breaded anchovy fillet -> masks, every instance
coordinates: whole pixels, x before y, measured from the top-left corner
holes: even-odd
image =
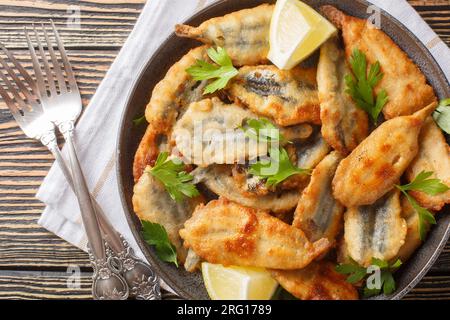
[[[432,117],[429,117],[426,121],[419,137],[419,153],[407,170],[406,174],[409,182],[413,181],[420,172],[425,171],[434,173],[432,177],[439,179],[448,186],[450,186],[450,149],[440,128],[437,126]],[[450,203],[450,191],[433,196],[419,191],[411,191],[411,193],[421,206],[436,211],[441,210],[444,205]]]
[[[134,158],[133,172],[135,183],[142,174],[147,165],[152,165],[158,154],[161,150],[159,148],[164,140],[167,142],[169,134],[177,118],[187,107],[192,102],[203,99],[203,91],[207,81],[200,82],[195,81],[184,71],[189,67],[195,64],[197,59],[209,60],[206,51],[208,46],[202,46],[192,50],[171,67],[164,78],[156,85],[152,93],[151,99],[146,108],[145,115],[149,124],[146,132],[140,143]]]
[[[254,65],[266,62],[269,49],[269,30],[274,6],[265,4],[257,7],[234,12],[221,17],[211,19],[203,23],[198,27],[193,27],[186,25],[177,25],[175,29],[176,34],[181,37],[185,37],[199,40],[207,44],[213,44],[217,46],[224,47],[231,58],[234,65],[240,66],[245,65]]]
[[[351,258],[363,266],[369,266],[373,257],[387,261],[389,261],[395,257],[405,242],[407,230],[406,222],[402,217],[402,208],[400,202],[400,190],[392,191],[372,205],[349,208],[345,215],[344,236],[347,250]]]
[[[250,111],[233,104],[226,104],[217,98],[205,99],[191,104],[183,115],[176,123],[173,130],[171,138],[176,146],[178,152],[182,154],[185,163],[194,164],[200,166],[207,166],[213,164],[224,164],[245,163],[246,160],[253,159],[267,154],[268,146],[266,142],[258,142],[254,139],[249,139],[241,128],[247,119],[254,119],[258,117]]]
[[[227,266],[233,265],[283,269],[296,269],[303,268],[320,255],[329,249],[328,239],[322,239],[313,243],[309,242],[302,231],[283,222],[265,211],[248,208],[226,200],[222,199],[209,202],[206,206],[202,205],[198,206],[192,216],[185,224],[180,233],[186,247],[193,249],[197,255],[208,262]]]
[[[346,86],[344,78],[350,71],[345,60],[344,52],[339,48],[338,39],[334,37],[321,46],[320,58],[318,66],[317,77],[320,105],[320,116],[322,124],[322,135],[328,144],[345,155],[348,154],[362,142],[368,136],[368,118],[366,112],[358,108],[353,100],[346,92]]]
[[[333,194],[335,198],[348,207],[353,207],[371,204],[388,192],[400,178],[417,154],[419,148],[418,137],[425,120],[435,110],[436,102],[410,116],[403,116],[386,121],[376,129],[346,158],[339,165],[333,180]]]
[[[342,30],[343,38],[348,59],[355,49],[359,49],[366,55],[368,63],[372,64],[379,61],[384,76],[375,89],[376,93],[383,89],[387,91],[389,99],[383,110],[384,115],[387,120],[399,116],[409,115],[425,107],[436,100],[433,88],[426,83],[426,78],[406,53],[399,48],[389,36],[385,34],[382,30],[375,28],[365,20],[346,15],[341,11],[332,6],[327,5],[320,8],[326,17]]]
[[[318,95],[316,80],[316,68],[304,69],[298,67],[289,71],[281,70],[271,65],[262,65],[254,67],[242,67],[239,71],[239,75],[232,79],[227,90],[230,99],[238,103],[242,103],[254,112],[260,115],[271,118],[280,126],[287,126],[307,122],[316,124],[320,124],[320,105]]]
[[[260,210],[264,210],[283,213],[293,209],[297,204],[300,197],[300,194],[298,190],[279,192],[269,192],[264,195],[260,195],[257,193],[252,193],[244,190],[239,181],[232,176],[232,166],[226,165],[212,165],[205,168],[198,167],[190,173],[194,176],[195,183],[202,182],[214,193],[219,196],[230,200],[242,205]]]
[[[144,172],[134,187],[134,192],[132,200],[134,211],[141,220],[149,221],[155,223],[161,224],[166,230],[170,240],[177,250],[177,256],[181,263],[185,261],[187,254],[187,250],[183,247],[179,232],[185,222],[191,215],[197,205],[202,201],[201,197],[193,198],[189,198],[179,203],[172,200],[162,184],[158,181],[150,174]]]
[[[404,244],[400,249],[396,257],[403,262],[407,261],[416,250],[422,243],[420,236],[419,227],[420,222],[419,220],[419,216],[416,210],[412,207],[410,203],[404,195],[401,195],[402,215],[406,222],[407,228],[407,232]],[[429,228],[429,224],[424,220],[425,227]]]
[[[342,218],[344,211],[344,207],[333,198],[331,184],[337,167],[342,158],[338,152],[334,151],[323,159],[313,171],[309,185],[303,192],[295,212],[293,224],[296,227],[304,231],[310,241],[315,241],[321,238],[326,238],[333,244],[337,235],[341,231]]]
[[[335,264],[327,261],[314,261],[304,268],[299,270],[270,270],[272,277],[285,289],[297,298],[303,300],[357,300],[359,296],[357,291],[352,284],[348,283],[345,276],[335,271]]]
[[[320,130],[316,129],[316,131],[312,135],[307,141],[298,143],[294,141],[295,152],[297,160],[296,165],[301,168],[308,169],[314,169],[325,157],[331,150],[330,146],[326,142],[323,138]]]

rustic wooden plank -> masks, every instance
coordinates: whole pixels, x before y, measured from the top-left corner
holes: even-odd
[[[25,300],[32,299],[91,299],[91,274],[83,272],[80,275],[79,288],[68,287],[68,283],[73,284],[69,278],[73,273],[61,272],[41,272],[19,271],[9,271],[0,274],[0,299],[21,299]],[[450,299],[450,276],[433,275],[425,277],[423,281],[406,296],[405,299],[435,300]],[[164,292],[162,298],[174,298],[171,294]]]

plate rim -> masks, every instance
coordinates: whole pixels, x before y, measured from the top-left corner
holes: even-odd
[[[136,242],[147,260],[155,271],[166,284],[178,295],[182,298],[189,299],[197,299],[188,292],[180,288],[166,271],[162,269],[158,263],[154,263],[154,258],[149,252],[149,248],[143,239],[140,231],[136,226],[136,219],[139,219],[131,208],[129,208],[125,195],[124,184],[124,174],[128,174],[122,171],[121,160],[121,152],[122,148],[125,122],[126,115],[129,109],[131,99],[149,66],[153,63],[154,58],[168,45],[176,33],[172,32],[165,39],[137,72],[127,93],[125,106],[121,115],[118,130],[118,137],[116,141],[116,154],[115,156],[117,181],[121,203],[129,227]],[[393,300],[398,300],[405,296],[411,289],[415,287],[430,269],[436,261],[442,252],[450,236],[450,222],[439,243],[435,248],[433,254],[425,265],[405,287],[398,292],[388,296],[382,294],[371,299],[380,300],[388,299]],[[450,87],[450,83],[442,69],[435,58],[418,37],[407,27],[388,12],[380,8],[382,13],[388,20],[414,40],[424,57],[431,60],[440,77],[446,81],[446,85]],[[216,7],[235,0],[219,0],[187,17],[182,23],[186,24],[211,10]],[[352,0],[355,2],[368,6],[373,4],[363,0]]]

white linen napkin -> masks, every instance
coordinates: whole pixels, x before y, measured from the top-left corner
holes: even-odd
[[[133,30],[85,111],[77,126],[77,150],[90,189],[112,223],[126,238],[139,256],[143,258],[142,253],[134,240],[125,218],[118,192],[115,162],[115,151],[119,120],[125,105],[127,95],[136,76],[136,70],[140,70],[159,46],[171,33],[175,24],[181,22],[200,9],[216,0],[148,0]],[[87,240],[83,228],[76,198],[68,186],[58,166],[54,164],[37,193],[37,198],[47,205],[38,223],[45,228],[85,251]],[[433,31],[412,7],[404,0],[391,1],[385,0],[371,0],[371,2],[388,12],[408,27],[427,47],[441,66],[450,82],[450,49]]]

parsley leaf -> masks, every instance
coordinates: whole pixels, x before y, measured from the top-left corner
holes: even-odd
[[[380,288],[369,288],[367,278],[363,292],[364,297],[368,297],[380,294],[382,290],[385,295],[388,295],[395,291],[396,287],[395,280],[392,274],[403,264],[399,259],[391,265],[387,262],[376,258],[372,258],[371,265],[379,267],[380,271]],[[346,281],[352,284],[358,283],[368,277],[370,273],[369,268],[365,268],[361,266],[356,262],[350,258],[350,263],[346,264],[341,264],[337,265],[335,269],[337,273],[348,275]]]
[[[269,159],[261,161],[261,160],[251,165],[249,173],[263,178],[267,178],[266,183],[267,188],[274,187],[283,181],[292,176],[298,174],[310,174],[310,170],[306,169],[302,169],[297,167],[293,165],[289,158],[287,151],[283,148],[270,148],[269,153]]]
[[[428,210],[420,206],[417,202],[413,197],[409,195],[408,191],[418,191],[423,192],[429,195],[436,195],[450,190],[448,186],[444,184],[438,179],[433,179],[429,177],[433,175],[433,172],[429,172],[421,171],[411,183],[402,186],[396,185],[397,188],[405,195],[407,199],[418,214],[419,218],[419,229],[420,239],[424,240],[426,235],[427,225],[428,223],[432,224],[436,224],[436,221],[432,213]]]
[[[167,160],[169,155],[166,151],[159,154],[154,167],[148,172],[161,182],[165,187],[172,199],[178,202],[182,201],[185,196],[191,198],[199,195],[199,192],[193,183],[189,183],[193,180],[193,176],[184,171],[184,164],[179,159]]]
[[[225,88],[229,81],[231,79],[240,73],[233,65],[231,59],[224,48],[218,47],[217,50],[213,48],[208,49],[207,53],[210,58],[216,65],[207,62],[202,60],[197,60],[196,64],[186,70],[187,73],[192,76],[194,80],[198,81],[216,79],[206,87],[203,94],[208,94],[213,93],[221,89]]]
[[[246,125],[243,129],[245,133],[245,135],[252,139],[264,142],[281,142],[286,141],[285,137],[281,134],[279,129],[272,123],[267,119],[262,118],[258,119],[250,119],[246,121]]]
[[[409,190],[420,191],[426,193],[433,196],[450,190],[450,188],[438,179],[429,179],[429,177],[433,175],[433,172],[429,172],[421,171],[411,183],[401,186],[397,187],[402,191],[411,191]]]
[[[450,98],[446,98],[448,99],[441,100],[441,101],[438,107],[433,114],[433,117],[435,121],[442,130],[448,134],[450,134]]]
[[[371,65],[369,70],[367,73],[367,60],[365,55],[362,51],[355,49],[350,59],[350,63],[353,75],[345,75],[346,91],[353,99],[356,102],[357,106],[367,112],[371,117],[374,123],[376,124],[380,113],[385,105],[388,101],[388,96],[386,90],[381,90],[375,97],[374,90],[375,86],[380,82],[384,75],[381,71],[380,63],[378,61],[374,64]]]
[[[170,242],[168,235],[165,229],[162,225],[143,220],[142,223],[143,229],[142,233],[145,241],[150,245],[154,246],[156,251],[157,256],[163,261],[173,263],[178,267],[177,255],[175,246]]]
[[[139,117],[133,120],[134,127],[135,126],[139,126],[144,123],[146,122],[146,118],[144,114],[142,117]]]

